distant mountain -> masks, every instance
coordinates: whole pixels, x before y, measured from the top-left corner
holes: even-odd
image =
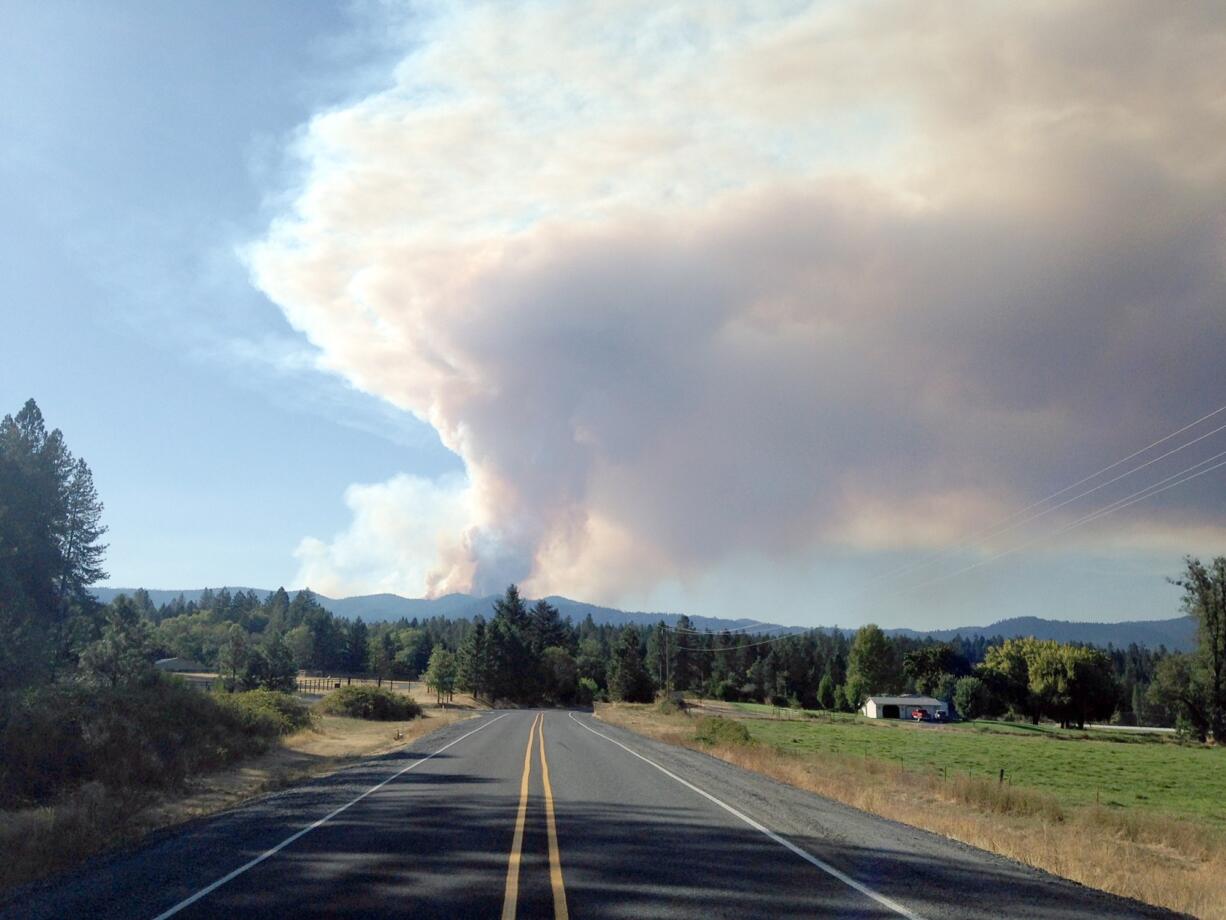
[[[942,630],[920,631],[905,629],[886,629],[886,634],[916,637],[931,637],[940,641],[947,641],[957,636],[968,638],[978,635],[987,637],[1002,636],[1006,638],[1030,636],[1040,639],[1091,644],[1102,647],[1112,645],[1118,648],[1134,643],[1154,648],[1165,645],[1169,650],[1188,651],[1194,648],[1196,625],[1192,617],[1186,616],[1172,619],[1108,623],[1076,622],[1043,619],[1036,617],[1019,617],[999,621],[987,626],[972,626]]]
[[[469,618],[479,615],[489,618],[498,595],[480,596],[453,594],[431,599],[411,598],[386,593],[334,599],[317,593],[319,603],[336,615],[373,622],[440,616],[453,619]],[[557,608],[563,618],[569,617],[578,624],[590,613],[594,622],[613,625],[666,623],[673,626],[683,614],[663,612],[630,612],[590,604],[558,596],[548,596],[547,600]],[[730,619],[690,616],[695,629],[716,631],[760,625],[776,633],[807,631],[801,627],[783,627],[747,619]],[[182,594],[185,601],[198,601],[204,589],[167,590],[146,589],[156,606],[171,602]],[[135,589],[98,587],[91,590],[101,602],[108,603],[120,594],[132,594]],[[232,593],[253,591],[263,599],[271,590],[241,586],[220,586],[210,589],[215,593],[226,590]],[[288,589],[291,596],[297,591]]]
[[[1185,651],[1194,647],[1195,623],[1189,616],[1165,620],[1130,621],[1111,623],[1073,622],[1027,617],[1000,620],[987,626],[971,626],[937,630],[885,629],[887,635],[917,638],[930,637],[944,642],[953,638],[1033,636],[1037,638],[1125,648],[1129,643]],[[316,595],[320,603],[336,615],[373,622],[440,616],[451,619],[470,618],[479,615],[490,618],[497,595],[479,596],[452,594],[433,599],[409,598],[389,593],[339,598]],[[595,623],[615,625],[652,625],[661,621],[674,626],[682,613],[625,611],[551,595],[545,599],[558,608],[561,615],[579,623],[590,614]],[[774,635],[807,632],[805,627],[785,627],[753,620],[690,616],[695,629],[717,632],[725,629],[747,631],[751,626]],[[147,590],[153,603],[160,606],[182,595],[186,601],[198,601],[204,589],[176,590]],[[94,595],[105,604],[121,593],[131,594],[134,588],[93,588]],[[232,594],[252,590],[262,598],[270,593],[269,589],[225,586]],[[224,588],[212,588],[215,593]]]

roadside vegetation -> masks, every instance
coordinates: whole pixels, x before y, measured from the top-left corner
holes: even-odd
[[[781,636],[698,632],[686,617],[649,627],[570,622],[545,600],[527,603],[512,584],[486,620],[406,619],[372,625],[334,616],[309,592],[212,592],[156,607],[145,590],[101,606],[87,589],[105,579],[102,510],[89,470],[31,402],[0,422],[0,843],[0,884],[45,873],[148,828],[151,802],[235,765],[278,755],[287,739],[333,732],[339,749],[375,724],[380,745],[402,736],[404,721],[421,712],[419,704],[381,685],[422,678],[440,706],[459,692],[490,705],[648,703],[664,690],[669,711],[619,706],[602,714],[851,804],[989,848],[1098,887],[1208,916],[1221,916],[1226,890],[1221,739],[1226,738],[1226,557],[1204,564],[1190,557],[1180,579],[1187,611],[1199,624],[1197,649],[1185,654],[1137,647],[1100,649],[1021,638],[979,637],[944,642],[888,636],[876,626]],[[951,702],[963,726],[866,725],[852,715],[868,694],[920,692]],[[154,670],[155,660],[171,656],[191,659],[218,676],[213,692],[202,692]],[[1175,727],[1178,741],[1131,736],[1108,740],[1083,727],[1094,721]],[[304,670],[325,686],[343,674],[347,685],[325,698],[315,716],[292,694]],[[709,722],[689,716],[685,695],[726,704]],[[754,707],[789,709],[801,719],[785,723],[746,718]]]
[[[716,717],[700,704],[679,708],[672,704],[651,706],[611,705],[597,707],[597,717],[658,739],[708,753],[742,767],[872,813],[948,836],[1097,888],[1202,917],[1226,918],[1226,752],[1161,736],[1143,736],[1117,731],[1067,731],[1054,726],[987,722],[939,726],[883,722],[841,713],[789,720],[770,718],[767,709],[747,713],[729,705]]]
[[[280,753],[286,739],[318,734],[319,719],[295,693],[296,669],[286,636],[276,631],[253,641],[238,623],[222,624],[226,640],[217,650],[222,675],[210,692],[158,671],[153,663],[161,651],[155,621],[139,600],[121,596],[105,607],[95,601],[87,587],[104,579],[101,508],[87,463],[71,455],[59,430],[48,431],[38,407],[30,400],[21,411],[0,421],[0,852],[0,887],[39,877],[173,819],[173,802],[191,794],[201,778]],[[377,691],[373,710],[395,720],[421,716],[420,706],[401,694],[383,704]],[[326,717],[329,736],[353,736],[341,720]],[[257,792],[267,779],[240,786]]]
[[[318,712],[374,721],[403,721],[417,718],[422,715],[422,707],[410,697],[379,687],[349,686],[334,691],[325,697],[317,706]]]
[[[697,719],[694,730],[694,739],[706,745],[743,745],[750,744],[753,739],[745,725],[741,722],[718,716],[707,716]]]

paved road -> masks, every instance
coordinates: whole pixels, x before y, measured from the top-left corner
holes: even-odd
[[[1170,914],[1102,894],[926,833],[889,822],[751,774],[702,754],[662,745],[579,713],[514,711],[451,725],[415,742],[411,748],[153,838],[138,848],[91,863],[72,874],[22,892],[0,908],[3,918],[224,918],[405,917],[600,918],[831,917],[1016,918],[1166,917]]]

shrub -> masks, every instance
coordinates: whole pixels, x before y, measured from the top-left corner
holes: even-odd
[[[63,683],[0,696],[0,808],[45,803],[87,783],[98,782],[110,788],[163,788],[178,785],[192,772],[218,767],[245,755],[266,750],[282,734],[303,722],[298,702],[279,693],[249,700],[246,693],[224,698],[194,690],[180,680],[160,675],[147,685],[120,687],[92,687]]]
[[[589,677],[581,677],[578,679],[575,702],[580,705],[591,705],[596,699],[600,698],[601,691],[597,682]]]
[[[661,713],[670,715],[672,714],[683,713],[686,709],[686,703],[681,695],[675,693],[659,701],[658,709]]]
[[[752,740],[747,729],[743,723],[722,717],[702,717],[696,725],[695,736],[696,740],[709,745],[723,744],[736,745],[746,745],[751,744]]]
[[[219,694],[216,698],[217,702],[247,724],[259,727],[259,732],[286,735],[310,726],[313,720],[310,708],[293,694],[265,689],[258,689],[232,694]]]
[[[377,721],[408,720],[422,716],[422,707],[410,697],[383,688],[371,687],[347,686],[331,693],[318,704],[319,711],[332,714]]]

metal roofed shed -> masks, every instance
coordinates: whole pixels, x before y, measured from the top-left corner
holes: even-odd
[[[949,708],[947,703],[932,697],[908,694],[897,696],[870,696],[859,711],[868,718],[914,721],[943,721],[949,718]]]
[[[192,673],[204,672],[208,670],[205,666],[188,658],[178,657],[158,659],[154,664],[155,668],[162,671],[174,673]]]

